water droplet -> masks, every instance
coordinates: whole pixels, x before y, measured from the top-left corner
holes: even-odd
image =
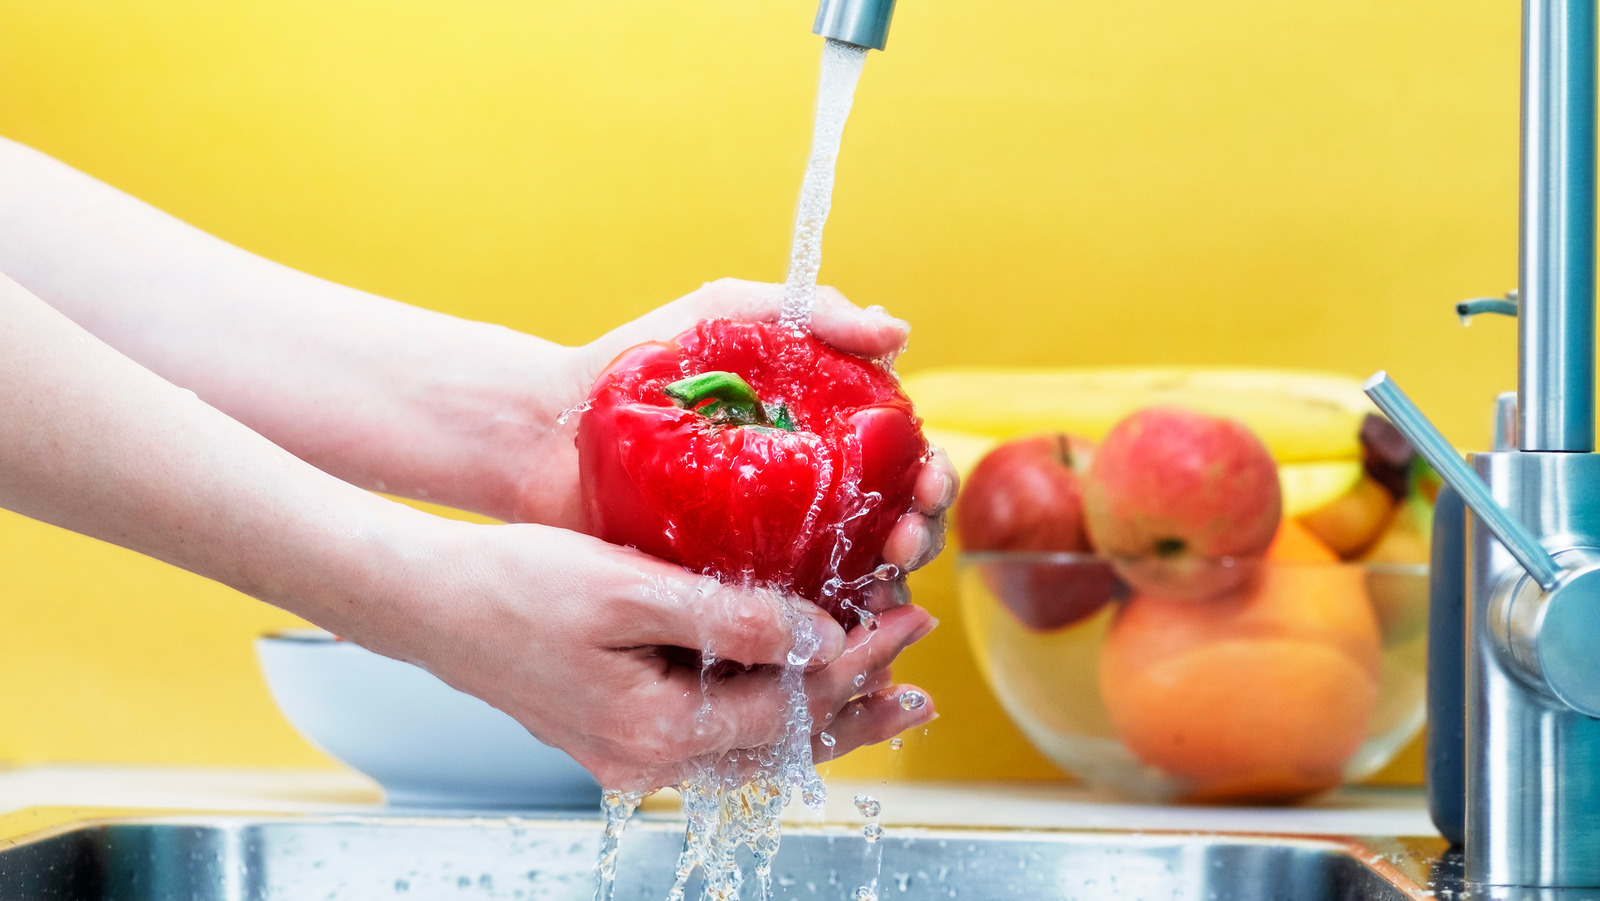
[[[836,743],[836,737],[825,731],[819,734],[819,739],[822,744],[827,747],[834,747]]]
[[[398,894],[408,892],[410,889],[410,882],[404,879],[396,879],[394,883],[394,892]]]
[[[858,674],[853,681],[854,686],[858,689],[862,688],[865,684],[867,680],[866,674]]]
[[[856,901],[878,901],[878,895],[871,886],[862,886],[857,888],[853,896]]]
[[[804,667],[809,661],[809,657],[802,654],[796,650],[792,650],[788,652],[787,659],[789,665],[793,667]]]
[[[864,817],[875,818],[881,814],[881,803],[874,797],[863,793],[855,795],[854,802],[857,808]]]
[[[902,739],[898,738],[894,738],[889,741],[889,746],[891,750],[898,751],[903,749],[904,743]]]
[[[899,699],[899,704],[903,710],[909,711],[921,709],[927,704],[927,697],[919,691],[915,690],[908,690],[901,695]]]
[[[585,400],[579,404],[564,410],[557,417],[555,422],[559,425],[565,425],[574,415],[578,415],[589,411],[593,406],[593,400]]]

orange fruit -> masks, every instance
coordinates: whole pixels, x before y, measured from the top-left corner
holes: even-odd
[[[1218,600],[1200,604],[1136,595],[1119,611],[1104,644],[1100,661],[1100,688],[1117,737],[1141,761],[1180,781],[1185,800],[1283,801],[1330,789],[1341,782],[1343,765],[1362,742],[1377,701],[1381,646],[1378,624],[1365,591],[1362,569],[1353,566],[1284,563],[1264,566],[1252,583]]]
[[[1293,519],[1285,519],[1280,522],[1279,527],[1265,555],[1268,561],[1312,563],[1337,563],[1340,559],[1339,555],[1302,523]]]

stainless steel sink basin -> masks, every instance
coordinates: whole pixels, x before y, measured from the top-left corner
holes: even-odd
[[[590,900],[600,826],[596,820],[391,817],[202,817],[104,820],[55,827],[0,844],[0,900],[55,901],[61,899],[193,901],[262,899],[475,898]],[[1405,899],[1449,895],[1450,888],[1428,884],[1443,842],[1423,840],[1362,841],[1149,833],[996,831],[890,828],[882,842],[881,899],[1161,899],[1165,901]],[[855,828],[787,829],[774,871],[779,897],[845,899],[872,877],[869,847]],[[657,900],[665,896],[682,839],[682,826],[665,818],[633,822],[623,839],[616,898]]]

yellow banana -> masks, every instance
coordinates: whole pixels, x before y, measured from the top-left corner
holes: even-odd
[[[1287,370],[1190,367],[1116,367],[1110,368],[1050,369],[954,368],[927,371],[904,378],[904,387],[929,429],[1002,439],[1046,431],[1066,431],[1097,440],[1122,418],[1143,407],[1171,404],[1238,420],[1256,432],[1280,464],[1357,460],[1360,456],[1359,427],[1364,416],[1375,410],[1356,379],[1328,373]]]

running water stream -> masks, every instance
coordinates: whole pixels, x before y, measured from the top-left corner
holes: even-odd
[[[679,787],[688,824],[668,901],[683,901],[691,877],[698,870],[702,877],[701,897],[710,901],[737,901],[745,875],[736,856],[742,847],[751,851],[758,898],[773,898],[772,863],[779,846],[781,815],[796,790],[809,809],[821,812],[827,792],[814,767],[811,741],[813,724],[804,687],[805,669],[821,644],[807,617],[793,616],[794,645],[780,678],[788,707],[784,737],[774,746],[733,753],[704,763]],[[816,297],[823,229],[830,211],[837,156],[868,49],[828,39],[823,51],[812,147],[801,190],[782,308],[782,322],[805,329]],[[606,826],[597,872],[596,901],[611,901],[614,889],[621,832],[643,795],[608,792],[605,801]],[[866,834],[870,846],[881,855],[875,811]],[[840,588],[836,567],[847,544],[831,556],[835,569],[826,591]],[[860,515],[881,499],[874,495],[860,498]],[[877,876],[865,887],[863,898],[876,898]],[[702,655],[707,679],[715,657],[707,651]],[[871,614],[856,609],[863,625],[871,628]],[[819,740],[831,747],[831,736],[824,732]],[[891,578],[898,573],[877,573],[877,578]]]
[[[596,866],[597,882],[596,899],[609,899],[613,896],[620,839],[627,823],[643,799],[645,793],[608,790],[603,793],[602,810],[605,817],[605,824],[600,851]]]
[[[820,269],[823,232],[831,207],[837,160],[844,131],[868,49],[829,39],[824,45],[811,151],[800,194],[790,260],[783,297],[782,320],[797,327],[805,327],[815,301],[818,275]]]

